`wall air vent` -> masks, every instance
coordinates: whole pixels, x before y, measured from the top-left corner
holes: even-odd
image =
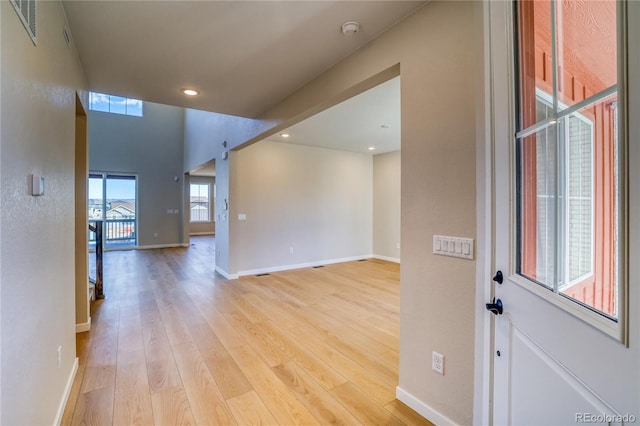
[[[11,3],[16,11],[29,35],[35,46],[36,44],[36,12],[37,0],[10,0]]]

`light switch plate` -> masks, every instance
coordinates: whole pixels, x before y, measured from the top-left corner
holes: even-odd
[[[434,235],[433,238],[433,253],[439,255],[455,257],[472,260],[474,259],[474,240],[469,238],[455,237],[450,236]]]

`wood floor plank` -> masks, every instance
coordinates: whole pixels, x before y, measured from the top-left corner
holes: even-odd
[[[390,412],[396,417],[401,420],[407,425],[426,426],[434,426],[433,424],[421,416],[416,412],[412,409],[403,403],[397,400],[395,400],[385,406],[386,409]]]
[[[334,425],[356,425],[361,423],[328,392],[317,383],[299,366],[294,362],[290,362],[285,364],[274,367],[273,370],[283,383],[284,383],[297,395],[299,399],[321,424],[325,425],[329,424]]]
[[[73,418],[81,388],[86,367],[86,361],[89,350],[90,337],[88,332],[85,332],[76,334],[76,352],[79,365],[76,374],[63,415],[61,422],[61,426],[67,426],[72,424]]]
[[[111,387],[103,387],[84,393],[80,393],[78,397],[73,417],[72,424],[76,425],[99,426],[107,425],[112,423],[114,395],[114,389]]]
[[[247,426],[260,425],[268,426],[277,424],[277,422],[268,409],[259,397],[254,391],[251,391],[235,397],[228,401],[229,406],[238,424]]]
[[[272,367],[288,361],[288,357],[270,340],[264,335],[260,326],[249,321],[242,313],[236,311],[226,315],[227,321],[234,327],[236,331],[244,337],[246,341],[264,361],[268,365]]]
[[[102,335],[102,340],[97,340],[91,350],[90,355],[87,360],[86,367],[83,378],[83,383],[81,389],[82,394],[98,389],[107,387],[113,389],[115,382],[117,355],[117,334]]]
[[[148,425],[153,423],[153,412],[149,386],[145,369],[144,352],[139,362],[118,365],[116,378],[113,423],[117,425]]]
[[[199,351],[190,348],[178,347],[174,347],[174,353],[187,398],[188,398],[192,413],[197,424],[231,425],[235,423],[226,403]]]
[[[168,388],[174,388],[182,385],[171,347],[162,322],[152,322],[147,324],[143,331],[145,349],[146,369],[151,393],[156,393]]]
[[[389,411],[383,408],[362,392],[355,386],[349,382],[328,391],[339,400],[341,404],[348,408],[350,412],[364,424],[369,425],[378,425],[401,426],[405,424]]]
[[[247,346],[240,346],[230,350],[231,354],[237,363],[244,372],[256,392],[267,406],[279,424],[292,425],[308,425],[319,424],[307,409],[259,356],[254,350]]]
[[[197,307],[217,337],[223,344],[227,350],[236,347],[247,344],[243,336],[239,334],[222,313],[221,313],[213,306],[208,304],[196,303]]]
[[[63,425],[89,424],[112,425],[139,424],[267,424],[271,425],[356,424],[428,424],[415,412],[395,399],[398,374],[399,265],[377,260],[327,265],[323,268],[310,268],[226,280],[214,271],[215,246],[213,237],[193,237],[190,248],[105,252],[105,299],[91,304],[92,331],[77,336],[77,353],[80,364],[62,420]]]
[[[381,379],[371,374],[371,371],[361,366],[358,362],[348,358],[325,342],[318,339],[309,339],[307,338],[304,343],[316,354],[322,358],[326,363],[334,368],[339,373],[381,405],[384,406],[395,399],[395,389]],[[293,337],[300,338],[306,337],[306,332],[300,328],[287,330]]]
[[[231,355],[227,353],[220,353],[213,357],[204,358],[204,360],[210,372],[215,378],[217,384],[224,398],[227,399],[244,394],[248,391],[252,390],[252,386],[244,374],[240,369]]]
[[[330,389],[338,385],[345,383],[347,380],[334,369],[330,367],[308,349],[297,339],[292,338],[289,334],[280,329],[272,321],[267,321],[257,326],[263,335],[271,339],[278,348],[292,360],[305,369],[307,373],[311,376],[326,389]]]
[[[193,418],[187,396],[182,386],[176,386],[163,389],[159,392],[152,395],[152,400],[154,423],[156,425],[195,425],[197,424]]]

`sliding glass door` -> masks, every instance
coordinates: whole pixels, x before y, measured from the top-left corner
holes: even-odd
[[[89,176],[89,187],[88,214],[90,225],[102,220],[103,225],[103,234],[104,244],[106,248],[124,247],[137,245],[137,236],[136,232],[137,218],[136,212],[137,198],[137,187],[136,176],[106,173],[91,172]],[[90,231],[89,243],[91,247],[95,246],[95,234]]]

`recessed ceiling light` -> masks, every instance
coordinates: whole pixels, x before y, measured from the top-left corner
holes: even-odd
[[[188,96],[195,96],[199,94],[199,91],[192,89],[184,88],[180,90],[182,93]]]
[[[375,147],[371,146],[367,149],[371,151],[375,150]]]
[[[283,133],[279,135],[283,138],[287,138],[291,136],[287,133]]]

